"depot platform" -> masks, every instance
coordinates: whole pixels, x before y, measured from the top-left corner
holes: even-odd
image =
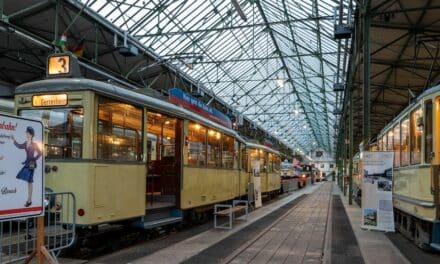
[[[304,188],[268,205],[251,212],[247,222],[236,221],[232,230],[222,230],[213,228],[141,258],[126,263],[142,263],[380,263],[410,263],[384,234],[380,232],[360,230],[360,208],[354,204],[350,206],[335,184],[331,182],[322,182]],[[91,261],[87,263],[103,263]]]

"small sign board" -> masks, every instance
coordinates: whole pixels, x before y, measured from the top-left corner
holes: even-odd
[[[48,78],[66,78],[81,77],[81,74],[79,66],[78,59],[69,52],[65,53],[58,53],[49,55],[47,59],[46,76]]]
[[[43,196],[44,194],[43,163],[43,126],[41,122],[32,120],[0,114],[0,221],[17,218],[44,215]]]

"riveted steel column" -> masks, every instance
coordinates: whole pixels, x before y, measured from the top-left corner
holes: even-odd
[[[370,65],[370,32],[371,18],[368,12],[369,6],[369,1],[367,0],[363,11],[363,137],[364,149],[368,150],[368,147],[371,136],[370,127]]]

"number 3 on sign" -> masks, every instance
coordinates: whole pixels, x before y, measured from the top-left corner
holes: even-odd
[[[69,65],[70,67],[70,57],[67,55],[62,55],[60,56],[55,56],[49,57],[48,64],[48,71],[49,75],[68,74],[69,74],[70,70]]]

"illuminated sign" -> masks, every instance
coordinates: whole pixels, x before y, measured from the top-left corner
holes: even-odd
[[[68,101],[67,98],[67,94],[54,94],[52,95],[34,95],[32,98],[32,105],[37,107],[50,106],[63,106],[67,105]]]
[[[70,74],[70,56],[65,54],[59,54],[61,55],[50,56],[48,59],[48,75],[63,75]]]

